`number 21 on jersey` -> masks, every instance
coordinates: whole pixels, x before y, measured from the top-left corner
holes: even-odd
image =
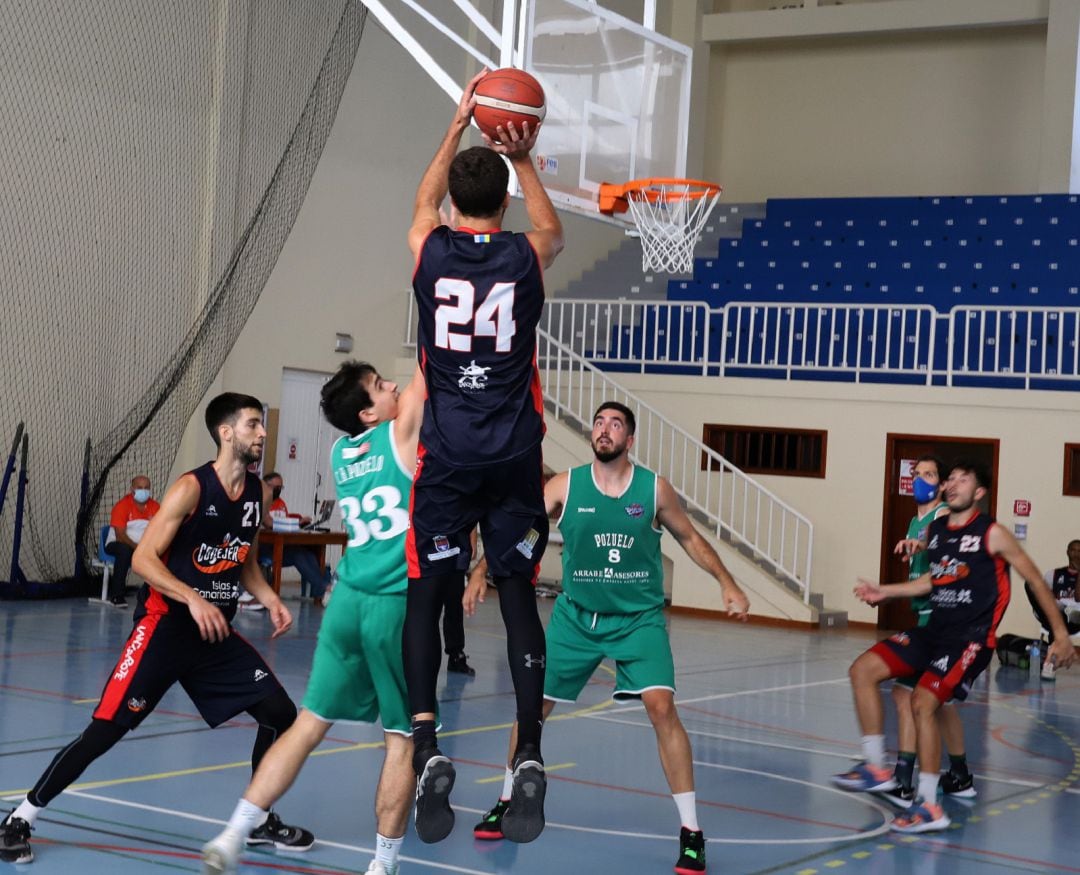
[[[480,306],[474,313],[476,290],[472,283],[462,279],[441,278],[435,282],[435,300],[450,302],[439,304],[435,312],[435,342],[438,347],[455,352],[472,353],[474,337],[494,337],[496,352],[511,352],[516,325],[513,315],[515,283],[495,283]],[[466,329],[472,322],[472,332]],[[452,330],[465,327],[464,331]]]

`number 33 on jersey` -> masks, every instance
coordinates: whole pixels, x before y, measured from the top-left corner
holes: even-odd
[[[334,445],[331,452],[331,464],[339,506],[348,536],[345,553],[337,567],[338,583],[369,594],[405,593],[407,586],[407,572],[404,543],[409,521],[408,510],[412,476],[398,456],[394,439],[394,423],[388,420],[357,436],[342,436]]]

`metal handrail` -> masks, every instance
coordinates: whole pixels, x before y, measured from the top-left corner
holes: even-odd
[[[593,413],[602,401],[618,401],[633,409],[637,418],[636,442],[630,457],[666,478],[692,511],[698,513],[717,537],[744,545],[754,557],[768,562],[778,576],[790,581],[805,603],[809,602],[813,552],[813,526],[810,520],[712,449],[628,391],[582,355],[544,329],[537,330],[537,360],[545,404],[556,417],[587,431],[591,426]],[[410,292],[407,310],[405,346],[416,347],[415,303]],[[577,344],[584,344],[590,333],[574,329],[568,332]],[[556,317],[545,325],[564,326],[562,318]],[[635,302],[636,311],[651,304]],[[610,306],[613,302],[591,302]],[[572,324],[587,325],[589,320]]]
[[[805,603],[809,601],[813,546],[813,526],[810,520],[702,442],[671,421],[544,330],[539,330],[537,359],[545,402],[556,417],[589,430],[595,409],[604,401],[619,401],[634,411],[637,418],[636,442],[630,457],[665,477],[690,508],[706,521],[716,536],[744,544],[756,558],[763,559],[798,589]]]

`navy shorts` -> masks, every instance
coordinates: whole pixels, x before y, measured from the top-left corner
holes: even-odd
[[[548,537],[549,527],[543,496],[543,468],[541,450],[537,447],[511,460],[480,468],[461,468],[419,451],[410,506],[411,523],[406,544],[409,577],[414,579],[468,570],[471,555],[470,534],[478,524],[490,571],[496,577],[525,577],[535,582]]]
[[[193,622],[189,618],[177,619],[161,614],[148,614],[137,621],[120,658],[109,677],[93,716],[133,730],[152,712],[166,691],[175,683],[179,682],[209,726],[216,727],[281,689],[281,684],[254,647],[234,631],[222,641],[211,643],[200,638]]]
[[[871,650],[884,660],[894,677],[916,678],[916,687],[925,687],[943,703],[950,701],[963,701],[970,691],[973,682],[989,663],[994,651],[984,640],[972,640],[960,638],[943,638],[930,632],[925,626],[898,633],[876,644]]]

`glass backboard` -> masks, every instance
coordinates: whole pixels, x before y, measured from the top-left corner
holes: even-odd
[[[600,182],[619,183],[640,177],[685,177],[692,49],[647,29],[637,23],[584,0],[535,0],[527,4],[524,67],[539,79],[546,92],[547,114],[537,147],[536,160],[542,182],[555,204],[596,217]]]

